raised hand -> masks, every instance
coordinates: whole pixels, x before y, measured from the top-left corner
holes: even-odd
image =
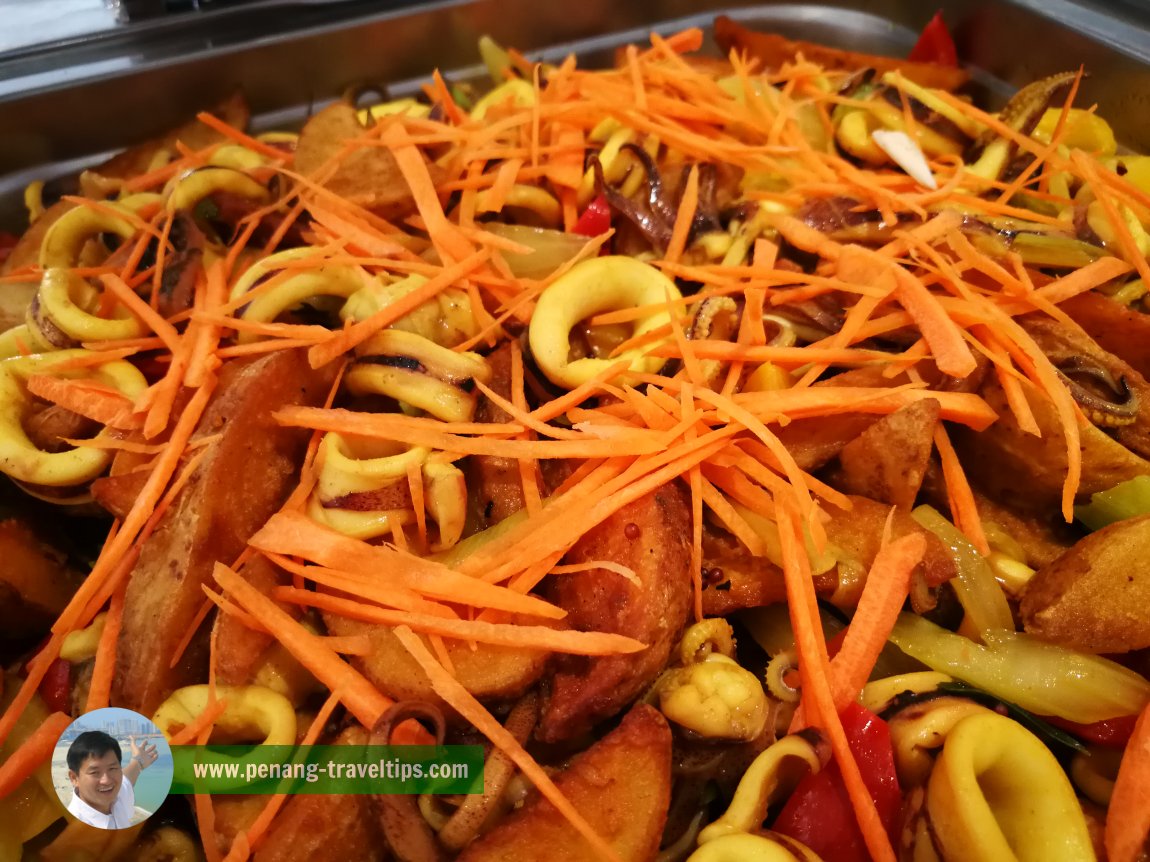
[[[135,736],[129,736],[130,749],[134,760],[138,761],[141,769],[145,769],[154,763],[158,757],[157,749],[155,745],[149,743],[145,740],[142,746],[137,744]]]

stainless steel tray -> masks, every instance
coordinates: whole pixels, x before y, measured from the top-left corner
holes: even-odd
[[[576,3],[541,3],[536,0],[454,0],[407,10],[363,14],[360,3],[347,7],[358,14],[281,35],[244,40],[237,32],[172,34],[141,45],[125,38],[110,46],[75,46],[66,60],[44,52],[0,63],[0,225],[20,228],[20,194],[27,181],[65,174],[111,151],[174,126],[199,109],[241,87],[252,105],[257,129],[298,123],[315,104],[329,100],[351,84],[387,84],[396,94],[412,90],[437,66],[454,78],[474,74],[477,38],[484,33],[546,60],[576,52],[585,63],[607,62],[615,46],[644,39],[651,30],[667,33],[689,26],[708,28],[715,14],[724,12],[755,27],[863,51],[903,55],[937,4],[908,0],[842,0],[834,6],[817,3],[766,3],[734,8],[717,0],[581,0]],[[973,68],[984,95],[998,98],[1033,79],[1084,64],[1090,75],[1080,96],[1084,103],[1096,102],[1126,147],[1150,152],[1150,11],[1132,5],[1123,14],[1065,0],[938,0],[964,58]]]

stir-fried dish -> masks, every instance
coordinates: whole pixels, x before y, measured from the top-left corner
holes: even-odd
[[[406,860],[1072,860],[1145,858],[1150,821],[1150,341],[1150,157],[1121,153],[1106,120],[1078,98],[1081,69],[1029,84],[997,112],[975,104],[941,22],[933,22],[911,61],[856,55],[749,31],[720,18],[714,32],[725,59],[701,55],[697,30],[625,48],[607,71],[534,64],[485,40],[490,88],[431,80],[423,100],[344,97],[291,133],[252,133],[239,97],[60,186],[28,187],[29,229],[6,243],[0,278],[0,469],[10,479],[0,529],[6,667],[0,724],[0,859]],[[172,743],[460,743],[485,745],[485,792],[466,796],[200,796],[170,799],[156,818],[126,831],[100,832],[64,817],[47,774],[50,751],[72,716],[110,704],[152,715]]]

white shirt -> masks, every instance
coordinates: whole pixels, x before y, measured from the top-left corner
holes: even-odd
[[[91,806],[83,800],[73,791],[73,797],[68,806],[68,811],[79,820],[89,825],[103,829],[122,829],[131,826],[135,807],[134,788],[126,777],[122,777],[121,787],[110,813],[105,814]]]

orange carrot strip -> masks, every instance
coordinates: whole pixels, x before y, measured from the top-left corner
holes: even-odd
[[[433,243],[445,261],[462,261],[474,253],[473,248],[463,235],[458,226],[448,220],[445,214],[423,156],[402,124],[395,123],[388,126],[380,140],[389,147],[404,178],[410,189],[420,215],[424,221]]]
[[[927,289],[920,279],[901,267],[896,267],[895,277],[898,284],[898,299],[915,322],[931,350],[940,371],[956,378],[964,378],[976,369],[976,362],[957,325]]]
[[[446,267],[419,287],[364,319],[332,335],[309,351],[309,363],[317,368],[333,360],[341,354],[356,347],[368,338],[413,310],[474,271],[488,259],[490,250],[480,249],[463,258],[457,263]]]
[[[85,710],[89,712],[109,705],[118,648],[119,635],[121,631],[127,583],[126,578],[123,584],[113,593],[96,653]]]
[[[283,647],[330,689],[344,692],[343,701],[348,709],[365,727],[373,728],[392,702],[324,642],[323,638],[313,634],[245,579],[223,564],[217,563],[214,572],[215,579],[239,605],[258,619],[274,634]],[[421,738],[413,738],[413,733],[408,729],[397,744],[416,744],[425,741],[426,734]],[[396,732],[405,730],[403,725]]]
[[[257,849],[263,837],[284,803],[288,798],[288,794],[274,794],[268,801],[246,832],[238,836],[230,849],[224,862],[246,862],[252,850]],[[341,693],[337,690],[333,690],[318,711],[300,743],[302,745],[314,745],[341,700]]]
[[[909,591],[911,575],[926,553],[926,539],[921,533],[912,533],[881,547],[870,568],[858,605],[838,654],[829,664],[830,683],[835,709],[840,711],[856,699],[868,679],[897,619]]]
[[[1104,840],[1109,862],[1137,862],[1142,858],[1150,832],[1150,704],[1142,712],[1124,752],[1112,793],[1106,819]]]
[[[895,862],[896,857],[848,742],[836,708],[830,684],[826,647],[817,609],[817,602],[802,530],[795,516],[787,505],[778,506],[780,540],[788,607],[796,639],[802,685],[802,702],[807,719],[822,727],[829,738],[868,851],[877,862]]]
[[[685,249],[699,200],[699,172],[697,164],[693,164],[690,169],[676,216],[672,232],[664,258],[671,262],[677,262]]]
[[[227,703],[225,699],[215,697],[214,690],[206,708],[188,724],[182,727],[169,738],[169,744],[174,745],[182,745],[194,743],[205,731],[209,732],[221,715],[226,711]]]
[[[388,574],[409,588],[433,598],[556,619],[564,615],[563,611],[536,597],[519,595],[507,589],[470,577],[433,560],[417,557],[386,546],[372,546],[322,526],[301,513],[278,513],[248,543],[262,551],[302,557],[324,565]]]
[[[26,383],[29,392],[33,395],[63,407],[75,413],[115,429],[134,430],[141,427],[142,421],[134,412],[133,402],[121,392],[97,381],[55,377],[48,374],[33,374],[28,377]]]
[[[55,712],[45,719],[0,766],[0,799],[4,799],[12,793],[42,765],[50,761],[55,747],[64,731],[72,722],[72,718],[63,712]]]
[[[467,455],[490,455],[514,458],[608,457],[613,455],[653,453],[662,449],[663,442],[658,435],[645,429],[639,429],[602,439],[584,431],[579,439],[546,440],[494,439],[487,437],[466,437],[416,428],[392,415],[355,412],[341,408],[329,409],[288,406],[272,415],[282,425],[387,439]]]
[[[462,686],[438,663],[417,635],[409,627],[401,626],[394,630],[396,636],[430,679],[433,690],[511,759],[537,789],[592,846],[602,859],[612,862],[621,862],[618,855],[570,803],[547,774],[508,731]]]
[[[385,609],[354,600],[323,593],[289,587],[277,587],[272,591],[275,598],[325,610],[345,617],[392,626],[405,625],[419,632],[455,639],[519,648],[549,650],[576,655],[609,655],[635,653],[646,648],[644,644],[629,637],[608,633],[553,629],[548,627],[513,624],[499,624]]]
[[[940,424],[935,430],[934,441],[940,456],[951,512],[957,526],[984,557],[991,552],[978,512],[974,496],[956,453],[944,427]]]
[[[264,143],[246,134],[208,112],[199,112],[196,119],[223,135],[247,148],[276,161],[286,161],[291,158],[291,154]]]
[[[161,339],[166,347],[173,352],[178,349],[180,337],[176,329],[146,302],[119,276],[112,274],[100,276],[100,281],[109,292],[136,317]]]
[[[914,388],[883,389],[827,386],[815,388],[785,390],[760,393],[750,392],[738,393],[732,399],[765,420],[782,415],[793,419],[856,412],[886,414],[924,398],[934,398],[940,402],[944,419],[967,425],[975,430],[985,430],[998,416],[981,397],[965,393],[945,392]]]

